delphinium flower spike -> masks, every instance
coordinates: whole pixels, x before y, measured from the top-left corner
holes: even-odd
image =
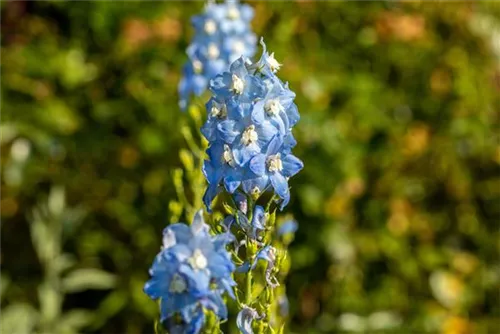
[[[144,291],[151,299],[160,299],[160,319],[162,323],[170,332],[189,333],[199,333],[205,321],[205,315],[204,310],[210,310],[220,319],[227,319],[227,308],[222,298],[224,291],[234,297],[233,287],[234,283],[231,275],[235,267],[231,260],[230,254],[226,250],[226,245],[233,240],[231,234],[221,234],[214,236],[209,235],[209,227],[204,222],[201,209],[196,215],[191,226],[179,223],[168,226],[163,233],[163,248],[156,257],[150,270],[151,279],[145,284]]]
[[[246,57],[240,57],[232,63],[228,70],[211,79],[208,87],[213,95],[206,105],[208,117],[201,131],[209,142],[208,159],[204,161],[203,171],[208,183],[203,201],[210,212],[213,199],[224,190],[232,196],[232,205],[224,205],[228,215],[221,223],[223,231],[236,235],[231,251],[237,267],[235,271],[238,277],[238,304],[240,311],[237,318],[237,327],[244,333],[253,333],[252,327],[261,328],[275,328],[278,315],[270,309],[278,309],[278,288],[283,295],[285,287],[281,287],[279,275],[286,252],[288,241],[296,228],[293,223],[285,225],[280,231],[275,231],[276,211],[270,205],[278,199],[281,210],[290,202],[288,180],[303,168],[303,163],[291,153],[296,143],[291,130],[301,117],[294,102],[295,95],[277,75],[281,65],[266,49],[265,44],[261,41],[264,50],[260,59],[254,63]],[[261,282],[265,282],[265,287],[256,298],[252,282],[254,275],[259,275],[258,262],[265,263],[265,270],[261,275]],[[272,193],[267,205],[256,204],[265,192]]]
[[[192,24],[195,29],[195,36],[187,49],[188,61],[183,68],[183,77],[179,84],[179,106],[184,110],[187,106],[191,95],[200,96],[207,88],[209,80],[216,75],[225,71],[234,60],[241,56],[250,57],[254,55],[256,48],[256,36],[251,32],[250,22],[253,17],[253,9],[248,5],[240,4],[235,0],[226,0],[226,2],[218,4],[211,2],[207,3],[203,13],[193,17]]]

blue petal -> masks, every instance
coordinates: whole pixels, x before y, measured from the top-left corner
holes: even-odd
[[[194,270],[190,265],[186,264],[182,264],[179,268],[179,272],[183,274],[186,278],[188,280],[188,284],[190,288],[197,296],[201,296],[206,295],[209,291],[209,286],[210,276],[208,271],[204,270]]]
[[[234,241],[235,240],[235,236],[230,233],[226,232],[226,233],[219,234],[214,236],[212,240],[215,250],[217,251],[220,249],[224,249],[227,244]],[[232,219],[232,217],[228,215],[229,218]]]
[[[234,265],[230,259],[223,255],[215,252],[213,252],[211,256],[207,259],[209,264],[208,263],[208,268],[210,271],[212,277],[218,279],[222,279],[226,277],[229,277],[231,273],[234,269]]]
[[[250,160],[249,167],[252,172],[259,176],[261,176],[265,174],[266,170],[266,156],[263,154],[257,154]]]
[[[291,177],[298,173],[303,167],[304,166],[301,160],[300,160],[296,157],[290,154],[289,154],[282,158],[283,171],[282,169],[282,171],[283,175],[287,177]]]
[[[265,96],[265,88],[260,79],[254,76],[247,76],[245,79],[245,88],[243,94],[248,100],[249,101],[254,101],[257,99],[266,97]]]
[[[274,155],[279,152],[283,144],[282,139],[279,135],[275,135],[271,140],[267,148],[267,155]]]
[[[163,276],[153,278],[146,282],[144,287],[143,290],[149,297],[153,299],[157,299],[168,293],[169,286],[170,282],[170,277],[167,275],[161,275]]]
[[[208,212],[212,212],[211,207],[211,203],[221,190],[221,189],[218,184],[209,184],[205,192],[203,197],[203,201],[205,205]]]
[[[240,330],[242,334],[253,334],[252,326],[252,322],[256,319],[259,318],[257,311],[253,309],[246,306],[244,306],[244,308],[238,313],[236,322],[237,324],[238,329]]]
[[[252,194],[255,188],[259,189],[259,193],[263,193],[268,186],[269,180],[269,179],[268,175],[262,175],[264,176],[252,178],[244,181],[243,182],[243,190],[248,194]]]
[[[191,256],[192,251],[191,250],[186,244],[177,244],[168,249],[169,253],[174,255],[176,259],[180,262],[184,261]]]
[[[224,120],[217,125],[217,130],[218,128],[222,140],[229,144],[233,143],[233,142],[237,136],[241,133],[241,124],[240,124],[234,120]]]
[[[265,222],[266,218],[265,215],[265,211],[263,207],[259,205],[255,206],[254,211],[252,218],[252,227],[263,230],[265,227]]]
[[[200,333],[201,330],[205,321],[205,317],[204,312],[200,309],[202,308],[198,308],[198,310],[188,324],[186,333],[189,334],[196,334]]]
[[[293,127],[300,119],[300,115],[298,111],[298,109],[295,103],[292,103],[288,109],[286,111],[287,116],[291,127]]]
[[[285,136],[283,140],[283,153],[288,154],[290,153],[291,149],[295,147],[297,143],[292,133],[289,131]]]
[[[236,299],[236,295],[235,297],[233,286],[235,286],[238,284],[230,277],[227,279],[221,279],[220,281],[220,285],[224,291],[226,291],[233,300]]]
[[[195,301],[194,297],[187,293],[182,293],[180,294],[171,294],[161,299],[160,303],[161,315],[161,320],[162,322],[169,318],[176,313],[183,310]]]
[[[229,194],[233,194],[240,185],[242,181],[236,178],[235,179],[235,175],[230,175],[224,179],[224,185]]]
[[[209,295],[201,301],[202,305],[207,308],[213,311],[217,315],[219,319],[223,319],[223,320],[227,319],[227,308],[220,294],[214,292]]]
[[[234,147],[233,151],[233,154],[235,162],[240,166],[244,166],[252,157],[259,153],[260,153],[260,149],[258,145],[256,143],[252,143],[249,145],[244,145],[240,143],[239,143]]]
[[[288,204],[290,200],[290,194],[288,191],[283,198],[281,199],[283,199],[280,206],[280,210],[284,210],[283,209],[287,204],[288,206]]]
[[[163,233],[162,245],[163,249],[169,248],[173,246],[177,243],[177,240],[173,231],[169,229],[165,229]]]
[[[267,121],[262,123],[262,125],[256,128],[256,132],[258,133],[258,139],[260,147],[265,148],[276,135],[279,131],[279,129],[269,121]]]
[[[270,180],[273,187],[276,193],[283,199],[288,195],[289,191],[288,187],[288,183],[285,177],[281,174],[277,172],[274,173],[270,175]]]
[[[265,100],[261,100],[254,104],[252,111],[252,120],[255,124],[259,125],[263,123],[265,120],[265,112],[264,110]]]
[[[176,223],[166,227],[163,232],[164,235],[170,231],[174,233],[176,241],[176,243],[186,244],[192,236],[190,228],[185,224],[181,223]]]
[[[232,77],[230,73],[229,72],[225,72],[225,73],[217,75],[217,76],[210,80],[209,87],[210,90],[216,95],[225,98],[229,97],[231,94],[230,88],[232,83]]]
[[[193,221],[190,227],[192,235],[194,236],[199,235],[209,235],[209,227],[205,222],[203,216],[203,210],[198,210],[194,216]]]
[[[246,75],[247,77],[248,72],[245,65],[245,59],[242,57],[239,58],[231,64],[230,68],[230,72],[233,74],[237,75],[240,79],[245,79]]]

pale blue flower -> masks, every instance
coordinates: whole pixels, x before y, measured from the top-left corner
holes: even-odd
[[[179,223],[168,226],[163,232],[163,245],[162,249],[155,259],[150,271],[151,278],[145,285],[144,290],[151,298],[160,300],[161,321],[172,324],[172,328],[184,327],[187,332],[198,333],[204,320],[202,308],[210,309],[220,318],[224,320],[227,316],[227,309],[222,300],[222,292],[228,292],[230,296],[234,296],[232,287],[235,283],[231,276],[235,268],[230,256],[225,247],[233,238],[230,234],[210,235],[208,226],[204,223],[201,210],[196,215],[191,226]],[[177,314],[181,316],[182,323],[168,321]]]
[[[237,316],[237,326],[241,333],[244,334],[252,334],[254,333],[252,329],[252,324],[254,320],[258,320],[263,318],[263,316],[259,315],[257,311],[254,309],[247,306],[243,306],[243,307],[240,311]]]
[[[179,85],[179,104],[182,109],[186,108],[192,94],[199,96],[207,89],[207,85],[210,79],[228,69],[230,64],[240,56],[250,57],[254,55],[256,47],[256,37],[251,30],[250,23],[253,17],[253,10],[250,6],[233,1],[227,1],[219,4],[211,2],[206,5],[203,13],[192,18],[192,24],[195,29],[195,33],[192,41],[186,51],[189,59],[184,68],[183,77]]]

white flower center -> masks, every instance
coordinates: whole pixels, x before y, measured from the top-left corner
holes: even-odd
[[[275,72],[279,70],[281,66],[281,65],[274,57],[274,52],[270,54],[268,58],[267,56],[267,62],[273,72]]]
[[[233,6],[229,7],[231,8],[228,8],[227,15],[228,18],[232,20],[235,20],[239,18],[240,17],[240,13],[237,7]]]
[[[235,165],[234,157],[231,150],[228,145],[224,145],[224,151],[222,155],[222,157],[223,161],[229,165],[229,166],[234,167]]]
[[[204,25],[204,29],[206,33],[210,35],[214,34],[217,30],[217,26],[215,22],[212,20],[207,20]]]
[[[265,104],[264,109],[269,116],[275,116],[279,114],[279,112],[285,110],[278,99],[269,99]]]
[[[232,91],[233,89],[236,94],[242,94],[244,87],[245,84],[243,80],[236,75],[234,73],[232,76]]]
[[[201,61],[198,60],[194,60],[192,63],[193,68],[195,73],[198,74],[200,74],[201,73],[203,69],[203,65]]]
[[[212,107],[210,113],[212,117],[224,118],[227,116],[227,112],[226,105],[224,104],[220,107],[215,106],[217,105],[212,105]]]
[[[208,57],[212,59],[217,59],[219,57],[220,53],[219,48],[213,43],[208,46]]]
[[[194,270],[201,270],[206,268],[208,263],[206,258],[203,254],[199,249],[195,249],[192,256],[190,257],[188,261],[191,266]]]
[[[268,171],[271,172],[278,172],[282,171],[283,167],[280,155],[280,153],[275,154],[277,155],[270,155],[267,159],[266,164],[267,162]]]
[[[256,131],[255,130],[255,126],[253,125],[251,125],[245,129],[242,135],[241,142],[245,145],[247,146],[257,141],[258,139],[258,135]]]
[[[186,291],[187,287],[186,280],[185,282],[184,278],[176,273],[173,277],[170,284],[169,288],[169,292],[174,293],[181,293],[185,291]]]

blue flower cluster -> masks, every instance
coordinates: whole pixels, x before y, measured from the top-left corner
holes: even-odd
[[[264,49],[261,58],[255,63],[242,56],[232,63],[228,71],[218,75],[210,80],[209,88],[213,94],[207,105],[208,118],[202,129],[202,133],[210,143],[207,153],[210,159],[204,162],[203,170],[209,185],[204,197],[204,202],[208,209],[215,196],[224,188],[232,194],[239,188],[255,198],[271,187],[282,200],[281,209],[287,204],[290,198],[288,180],[303,168],[303,163],[290,153],[296,142],[291,131],[300,118],[297,107],[294,102],[295,94],[275,75],[281,66],[274,57],[274,53],[269,54],[261,40]]]
[[[151,298],[160,300],[161,320],[171,332],[190,333],[199,333],[205,321],[204,308],[212,311],[221,319],[227,319],[227,308],[222,298],[222,294],[226,292],[234,299],[233,287],[235,283],[231,276],[235,268],[230,256],[225,247],[229,242],[233,241],[233,236],[227,233],[214,236],[209,235],[209,227],[203,221],[201,209],[196,215],[191,226],[179,223],[168,226],[163,232],[163,245],[162,249],[155,259],[150,271],[151,278],[145,285],[144,290]]]
[[[180,99],[179,104],[182,110],[187,107],[189,98],[192,93],[199,97],[206,90],[209,80],[219,73],[226,71],[231,63],[240,56],[252,57],[256,49],[256,36],[251,32],[250,22],[255,14],[250,6],[240,4],[235,0],[226,0],[225,3],[218,4],[210,2],[206,5],[204,13],[193,17],[192,22],[195,29],[194,39],[187,49],[189,60],[185,65],[183,71],[183,77],[178,87]]]

